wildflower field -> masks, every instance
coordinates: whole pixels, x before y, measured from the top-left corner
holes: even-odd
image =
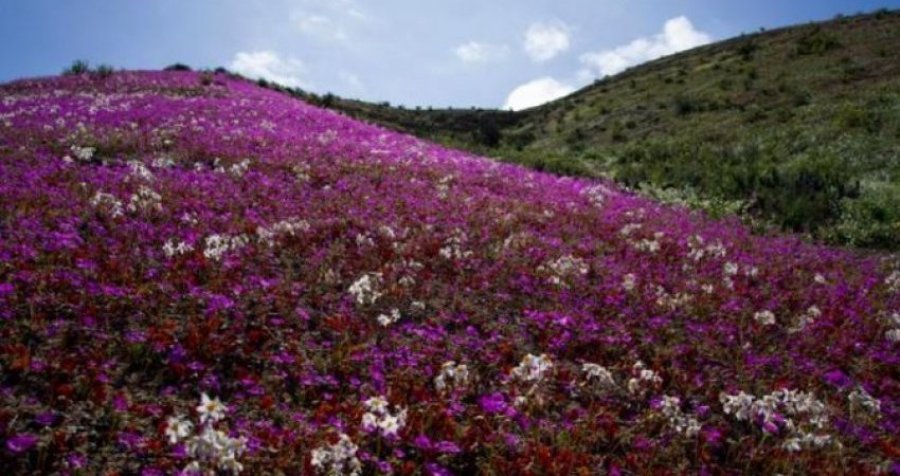
[[[687,209],[664,206],[603,182],[553,176],[443,148],[359,122],[225,75],[188,72],[126,72],[18,81],[0,86],[0,462],[1,474],[684,474],[863,474],[900,472],[900,259],[810,245],[788,236],[754,236],[735,220],[715,221]]]

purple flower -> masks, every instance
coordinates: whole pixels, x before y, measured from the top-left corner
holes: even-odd
[[[43,426],[51,426],[55,424],[59,416],[54,412],[50,411],[51,412],[44,412],[37,415],[34,420],[38,425]]]
[[[479,404],[484,412],[494,414],[504,412],[508,406],[505,401],[503,394],[495,391],[494,393],[482,396],[479,400]]]
[[[445,468],[435,463],[429,463],[426,465],[426,469],[429,475],[434,476],[452,476],[451,472]]]
[[[432,444],[429,438],[425,434],[420,434],[414,438],[413,443],[417,448],[428,451],[432,448]]]
[[[0,283],[0,297],[2,297],[14,293],[15,289],[13,285],[9,283]]]
[[[435,445],[435,448],[438,452],[448,454],[456,454],[462,451],[461,450],[458,445],[453,442],[449,441],[441,441]]]
[[[823,378],[826,382],[839,388],[843,388],[851,384],[851,379],[845,374],[840,370],[836,369],[826,373]]]
[[[15,454],[20,454],[29,450],[37,444],[39,440],[37,436],[30,434],[20,434],[9,438],[6,442],[6,448],[11,452]]]

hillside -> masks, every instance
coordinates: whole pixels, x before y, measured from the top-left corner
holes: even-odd
[[[762,228],[770,226],[809,234],[832,243],[900,250],[900,150],[900,10],[879,12],[745,35],[654,61],[597,82],[567,97],[531,110],[516,113],[490,110],[408,110],[332,97],[310,97],[318,103],[369,121],[493,157],[567,175],[606,176],[658,198],[699,206],[715,214],[738,212]]]
[[[900,261],[812,245],[789,236],[756,237],[735,220],[719,221],[626,192],[610,182],[559,177],[470,155],[349,119],[226,75],[185,72],[103,72],[0,84],[0,465],[4,474],[236,474],[578,474],[753,473],[858,474],[898,470],[900,387],[896,372],[900,337]]]

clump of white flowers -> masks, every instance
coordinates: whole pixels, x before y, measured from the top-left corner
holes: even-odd
[[[885,338],[892,342],[900,342],[900,312],[895,312],[888,318],[887,322],[891,329],[885,331]]]
[[[453,261],[467,258],[473,255],[472,251],[464,250],[463,245],[467,240],[467,236],[462,230],[456,229],[444,242],[442,247],[439,251],[439,255],[445,259]]]
[[[581,194],[587,198],[594,206],[601,208],[606,200],[607,194],[611,194],[612,192],[609,188],[601,184],[597,184],[582,190]]]
[[[660,386],[662,383],[662,379],[660,375],[651,369],[646,368],[645,364],[641,361],[637,361],[632,367],[632,377],[628,380],[627,385],[628,392],[634,395],[644,395],[648,389]]]
[[[587,382],[596,384],[605,389],[611,389],[616,387],[617,385],[611,372],[606,368],[598,364],[586,362],[582,364],[582,370],[586,375],[585,377]]]
[[[441,371],[434,379],[435,388],[439,391],[443,391],[452,388],[459,388],[463,387],[468,383],[469,375],[468,367],[464,364],[458,364],[453,360],[442,363]]]
[[[685,414],[681,409],[681,402],[679,398],[674,396],[663,395],[661,400],[656,405],[656,407],[668,421],[670,427],[677,432],[687,437],[691,437],[695,436],[699,433],[701,426],[696,418]]]
[[[544,377],[553,367],[553,363],[549,357],[545,353],[538,356],[532,354],[528,354],[522,360],[520,364],[511,371],[511,376],[517,380],[528,383],[536,383],[541,381]]]
[[[692,235],[689,239],[687,244],[691,251],[688,253],[687,257],[696,262],[701,260],[706,257],[717,258],[722,258],[726,256],[727,250],[725,246],[718,240],[710,244],[705,244],[705,241],[703,237],[699,235]]]
[[[226,168],[221,162],[221,158],[215,158],[213,164],[214,173],[226,173],[236,178],[239,178],[243,176],[249,168],[251,162],[250,159],[243,159],[242,161],[233,164]]]
[[[653,254],[659,251],[661,248],[660,240],[664,237],[664,232],[655,232],[653,239],[642,238],[642,239],[632,242],[632,245],[636,250]]]
[[[635,289],[637,280],[636,275],[632,273],[629,273],[624,276],[622,284],[623,289],[629,292]]]
[[[98,208],[104,211],[114,218],[119,217],[124,215],[124,208],[122,202],[117,198],[114,195],[100,191],[97,191],[91,200],[90,203],[93,207]]]
[[[885,284],[888,288],[888,291],[892,293],[900,293],[900,270],[896,270],[891,273],[885,280]]]
[[[548,280],[551,284],[562,285],[566,279],[577,276],[587,274],[589,270],[588,264],[581,258],[569,254],[548,262],[538,267],[537,271],[541,273],[550,274]]]
[[[141,185],[136,193],[131,195],[127,208],[132,213],[139,211],[161,211],[162,209],[161,196],[153,190],[145,185]]]
[[[443,177],[436,183],[437,195],[442,200],[447,198],[451,183],[455,180],[455,176],[451,174]]]
[[[167,258],[171,258],[177,255],[182,255],[190,252],[194,250],[194,246],[190,244],[180,240],[177,244],[172,239],[168,239],[164,244],[162,248],[164,253]]]
[[[224,234],[214,234],[205,238],[203,255],[208,259],[219,260],[228,252],[237,250],[249,244],[249,237],[243,234],[232,236]]]
[[[881,402],[868,393],[865,389],[859,386],[848,395],[848,400],[852,409],[856,408],[865,410],[876,417],[880,415],[881,409]]]
[[[353,296],[358,305],[374,304],[383,294],[378,290],[382,280],[382,273],[366,273],[358,279],[348,288],[348,292]]]
[[[776,321],[775,315],[772,311],[768,310],[764,310],[755,313],[753,317],[755,321],[761,325],[766,326],[774,325]]]
[[[291,166],[291,170],[294,175],[295,179],[299,182],[307,182],[311,180],[311,168],[309,164],[305,163],[302,163]]]
[[[396,322],[400,320],[402,316],[398,308],[394,308],[387,314],[380,314],[377,316],[377,320],[380,325],[384,327],[387,327]]]
[[[130,169],[130,175],[139,179],[147,181],[151,181],[155,180],[155,175],[141,162],[136,160],[132,160],[127,162]]]
[[[642,229],[643,225],[639,223],[630,223],[625,225],[621,228],[619,232],[622,236],[627,237],[633,232]]]
[[[163,169],[172,167],[175,165],[175,161],[171,157],[165,156],[159,156],[161,157],[154,158],[151,162],[151,167]]]
[[[184,443],[187,455],[194,460],[184,468],[184,472],[190,474],[198,474],[202,473],[213,474],[217,471],[234,474],[239,474],[243,469],[243,465],[237,460],[246,450],[247,439],[243,437],[233,438],[223,431],[216,428],[217,424],[224,419],[227,408],[218,398],[210,398],[204,392],[201,396],[201,404],[196,408],[199,418],[199,423],[198,427],[182,416],[173,416],[168,418],[165,433],[169,440],[170,444]]]
[[[807,309],[807,311],[795,318],[793,326],[786,330],[790,333],[795,333],[801,331],[814,322],[822,313],[820,309],[817,306],[813,305]]]
[[[820,448],[836,442],[831,435],[820,433],[825,427],[828,421],[825,405],[811,393],[788,389],[781,389],[758,398],[742,391],[734,395],[724,393],[720,394],[720,401],[726,414],[733,415],[739,421],[747,421],[755,424],[768,433],[773,434],[784,432],[786,436],[781,445],[783,449],[793,452],[806,448]]]
[[[385,437],[396,437],[399,430],[405,426],[407,415],[407,409],[395,407],[394,412],[390,411],[388,400],[381,396],[376,396],[366,400],[362,403],[368,411],[362,416],[362,427],[364,431],[369,432],[377,430]]]
[[[668,309],[672,311],[685,307],[693,301],[693,295],[683,292],[679,292],[671,295],[666,289],[659,285],[656,290],[656,303],[659,307]]]
[[[96,147],[82,147],[74,145],[70,147],[71,154],[78,160],[82,162],[90,162],[93,158],[96,151]]]
[[[358,248],[374,247],[375,243],[372,237],[366,233],[358,233],[355,238],[356,243]]]
[[[345,434],[341,433],[337,442],[333,444],[317,448],[312,451],[311,463],[318,473],[330,476],[358,476],[362,470],[362,466],[360,461],[356,456],[359,447]]]
[[[277,239],[282,236],[295,236],[299,233],[308,231],[310,227],[309,223],[305,220],[299,219],[293,217],[288,219],[277,222],[267,227],[260,226],[256,228],[257,241],[273,248]]]

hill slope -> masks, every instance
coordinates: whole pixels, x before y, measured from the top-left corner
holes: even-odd
[[[789,230],[806,232],[835,243],[900,250],[900,150],[900,10],[882,12],[746,35],[650,62],[594,84],[567,97],[531,110],[516,113],[486,110],[406,110],[328,97],[319,103],[377,123],[487,155],[563,174],[609,176],[630,187],[644,186],[653,197],[682,199],[695,205],[712,198],[704,205],[713,212],[741,210],[748,216]]]
[[[349,119],[223,75],[143,72],[69,76],[0,85],[0,464],[5,474],[168,474],[187,468],[256,474],[374,474],[487,474],[696,473],[860,474],[896,468],[900,415],[897,346],[900,339],[900,262],[805,244],[793,237],[756,237],[734,220],[717,221],[622,191],[609,182],[557,177],[468,155]]]

